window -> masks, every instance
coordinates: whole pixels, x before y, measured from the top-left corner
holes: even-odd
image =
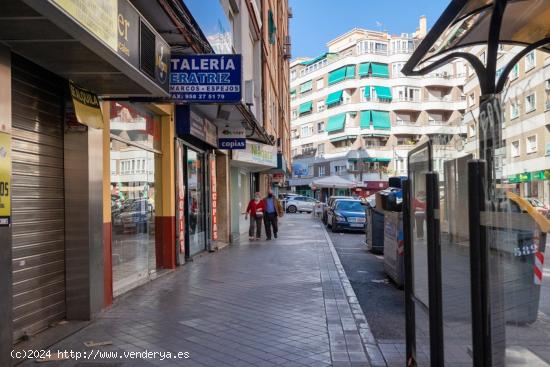
[[[325,153],[325,148],[324,143],[320,143],[322,144],[318,144],[317,149],[317,155],[321,156],[322,155]]]
[[[344,90],[343,93],[343,103],[346,104],[347,104],[351,103],[352,99],[351,97],[351,93],[346,90]]]
[[[290,75],[290,80],[292,81],[296,79],[297,75],[297,71],[295,70],[291,70]]]
[[[291,151],[291,156],[293,157],[297,155],[297,148],[293,148]]]
[[[297,110],[295,109],[293,110],[292,111],[292,119],[296,119],[298,116]]]
[[[304,138],[308,137],[312,135],[312,130],[313,130],[311,125],[306,125],[301,127],[301,137]]]
[[[525,72],[526,72],[534,68],[536,63],[535,58],[535,51],[532,51],[525,55]]]
[[[326,175],[326,167],[324,166],[319,166],[318,175],[320,177],[322,177]]]
[[[346,170],[346,165],[335,165],[334,168],[335,173],[337,174],[341,174],[345,172]]]
[[[550,79],[545,81],[545,87],[546,100],[545,104],[545,111],[546,111],[550,110]]]
[[[404,63],[393,63],[392,66],[392,78],[402,77],[400,76],[402,76],[401,71],[401,70],[404,65]]]
[[[512,101],[510,107],[510,119],[514,119],[518,117],[519,115],[519,105],[517,101]]]
[[[316,89],[319,90],[323,89],[324,87],[324,80],[323,78],[316,80]]]
[[[517,78],[518,78],[519,74],[519,64],[516,63],[512,69],[512,71],[510,73],[510,79],[513,80]]]
[[[325,127],[325,123],[324,121],[322,122],[318,122],[317,125],[317,133],[321,133],[324,132]]]
[[[366,86],[360,89],[360,101],[363,102],[370,101],[371,92],[371,88],[370,86]]]
[[[520,155],[520,143],[518,139],[517,141],[513,141],[511,144],[511,156],[514,157],[519,157]]]
[[[271,44],[275,44],[276,40],[276,27],[274,19],[272,10],[270,9],[268,12],[268,29],[269,43]]]
[[[373,148],[380,147],[381,145],[381,141],[377,138],[365,138],[364,141],[366,147],[369,148]]]
[[[302,145],[302,154],[306,154],[314,150],[313,143],[308,143],[310,144],[306,144]]]
[[[531,93],[525,97],[525,112],[527,113],[535,110],[536,108],[536,102],[535,93]]]
[[[537,152],[537,135],[533,135],[526,138],[526,153],[528,154]]]
[[[299,135],[297,130],[296,129],[292,129],[294,130],[291,130],[291,137],[292,139],[296,139],[299,138]]]

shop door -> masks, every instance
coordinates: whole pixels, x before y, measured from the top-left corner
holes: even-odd
[[[205,211],[206,197],[204,181],[205,181],[205,154],[187,147],[187,157],[186,161],[187,167],[187,197],[188,229],[189,247],[188,256],[191,257],[200,252],[206,250],[206,215]]]
[[[13,319],[14,341],[26,335],[32,335],[54,322],[65,318],[65,254],[64,231],[64,172],[63,141],[63,91],[59,88],[65,85],[40,68],[14,55],[12,67],[12,107],[13,135],[12,150],[13,172],[12,195],[13,234],[12,238],[13,252]]]

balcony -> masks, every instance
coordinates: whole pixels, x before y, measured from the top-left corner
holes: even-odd
[[[419,97],[413,97],[415,98],[407,97],[401,97],[397,96],[399,97],[394,97],[394,98],[392,102],[392,109],[395,110],[411,110],[420,111],[424,109],[422,104],[420,103],[421,101]]]
[[[466,102],[463,98],[455,99],[448,96],[444,97],[439,97],[432,96],[423,99],[421,104],[423,110],[460,110],[466,108]]]

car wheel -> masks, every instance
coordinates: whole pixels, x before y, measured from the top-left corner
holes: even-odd
[[[293,205],[290,205],[287,209],[288,212],[291,213],[296,213],[297,211],[297,207]]]

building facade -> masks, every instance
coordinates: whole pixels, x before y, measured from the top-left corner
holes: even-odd
[[[550,207],[550,57],[544,52],[533,50],[520,60],[511,71],[501,97],[501,105],[503,109],[503,117],[502,136],[504,144],[498,152],[499,160],[498,178],[523,197],[537,198]],[[467,126],[467,136],[464,146],[464,151],[476,157],[479,157],[478,145],[480,129],[478,122],[480,89],[477,78],[470,68],[464,90],[467,100],[467,105],[464,120]],[[509,45],[499,47],[497,76],[502,72],[502,68],[522,47]],[[469,50],[485,63],[485,50],[484,46],[476,46]]]
[[[383,32],[360,29],[354,29],[327,43],[327,53],[312,59],[300,58],[293,61],[290,68],[291,120],[291,135],[293,164],[300,166],[302,158],[314,157],[319,161],[330,161],[330,172],[324,171],[325,175],[342,175],[357,183],[358,188],[368,188],[370,182],[387,181],[388,175],[405,175],[407,170],[406,161],[407,152],[418,142],[428,138],[435,139],[445,145],[453,143],[455,139],[466,132],[461,118],[467,104],[462,90],[467,76],[464,61],[456,61],[426,77],[406,77],[399,71],[426,33],[426,18],[421,16],[418,30],[410,34],[393,35]],[[314,178],[317,171],[300,168],[301,174],[293,174],[293,178],[300,178],[300,182],[291,180],[291,186],[303,186],[309,182],[303,178]],[[350,151],[360,151],[359,157],[349,155]]]

